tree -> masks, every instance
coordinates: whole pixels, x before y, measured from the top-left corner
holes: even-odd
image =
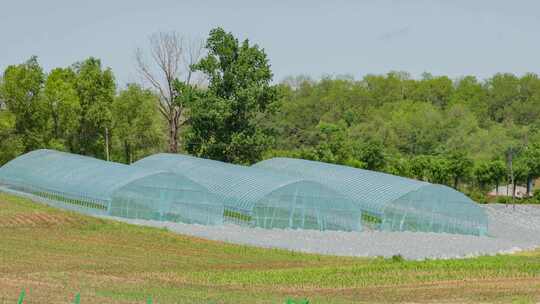
[[[159,96],[159,111],[167,122],[168,128],[169,152],[174,153],[178,152],[181,129],[186,122],[186,109],[191,95],[193,76],[193,72],[191,66],[197,62],[201,56],[203,50],[202,43],[195,41],[188,41],[175,32],[166,33],[162,32],[153,34],[149,38],[151,61],[151,65],[144,56],[144,52],[140,48],[136,52],[136,58],[138,69],[143,78],[146,80]]]
[[[350,166],[360,168],[367,168],[368,163],[364,162],[359,144],[350,140],[347,131],[345,122],[341,121],[339,124],[321,123],[319,124],[318,143],[314,148],[303,148],[299,156],[300,158],[320,161]],[[370,165],[378,165],[379,159],[375,159],[378,157],[377,152],[367,150],[365,155],[367,160],[371,161]]]
[[[193,154],[219,160],[238,163],[251,163],[261,159],[262,154],[269,146],[272,141],[271,131],[261,126],[267,115],[273,111],[273,107],[278,99],[277,88],[271,85],[272,75],[267,57],[264,51],[256,45],[251,45],[247,39],[241,43],[230,33],[225,32],[221,27],[211,30],[206,45],[208,53],[200,62],[193,66],[195,71],[199,71],[208,77],[209,83],[208,89],[200,93],[191,107],[190,129],[186,137],[186,149]]]
[[[527,73],[519,79],[519,97],[515,99],[508,110],[511,114],[512,118],[517,124],[524,125],[529,125],[539,121],[540,115],[540,78],[537,74]]]
[[[448,163],[448,170],[451,177],[453,181],[453,188],[458,189],[459,182],[468,175],[469,172],[473,165],[473,163],[464,152],[453,151],[447,155]]]
[[[432,165],[431,164],[431,157],[426,155],[417,155],[419,156],[414,156],[410,159],[409,164],[411,175],[411,177],[421,180],[425,180],[424,181],[428,179],[430,169]]]
[[[21,137],[15,134],[15,122],[16,118],[12,113],[7,110],[0,110],[0,166],[24,152],[24,145],[22,141]]]
[[[76,89],[76,76],[73,70],[68,68],[56,68],[50,72],[45,82],[44,91],[45,100],[52,120],[52,135],[58,144],[66,148],[71,151],[75,150],[81,115],[81,107],[78,95]]]
[[[365,168],[369,170],[381,170],[385,167],[385,163],[384,147],[380,143],[373,141],[368,142],[364,143],[360,146],[359,156],[359,160],[365,163]]]
[[[388,113],[390,121],[386,125],[389,130],[375,126],[379,130],[375,132],[387,132],[388,139],[390,139],[386,142],[396,147],[402,152],[413,155],[426,154],[432,154],[436,152],[441,143],[440,138],[444,131],[442,127],[443,113],[433,105],[423,102],[412,102],[407,101],[396,103],[390,107],[383,107],[380,110]]]
[[[400,101],[405,99],[412,89],[406,85],[410,76],[405,73],[391,72],[386,75],[367,75],[362,79],[369,94],[370,104],[375,105],[381,105],[385,103],[390,103]]]
[[[346,127],[346,123],[341,121],[337,124],[323,123],[322,121],[318,126],[318,133],[314,136],[317,143],[315,146],[302,147],[298,149],[271,151],[265,154],[266,158],[271,157],[287,157],[298,158],[350,166],[358,168],[367,168],[367,163],[363,162],[362,157],[364,156],[370,161],[372,161],[371,165],[379,165],[381,161],[378,154],[380,151],[375,148],[367,147],[365,155],[362,152],[363,147],[357,142],[350,140]]]
[[[482,84],[473,76],[467,76],[458,80],[456,83],[454,92],[451,97],[450,104],[455,105],[463,105],[474,114],[481,125],[485,125],[489,121],[488,108],[487,93]]]
[[[452,179],[451,164],[450,160],[443,156],[439,155],[420,155],[414,157],[410,159],[410,165],[409,165],[411,176],[417,179],[439,184],[448,184],[451,179]]]
[[[115,97],[116,86],[113,73],[110,68],[102,69],[101,60],[91,57],[84,61],[74,64],[72,68],[75,73],[75,89],[80,105],[80,111],[78,137],[74,151],[84,155],[91,155],[104,158],[108,158],[109,145],[108,144],[112,121],[111,112],[111,106]]]
[[[443,108],[447,106],[449,102],[453,92],[453,83],[447,76],[435,77],[428,73],[424,73],[422,81],[419,81],[417,86],[411,97],[412,100],[419,101],[429,102],[436,106]]]
[[[395,175],[407,177],[414,177],[411,171],[411,161],[408,159],[398,154],[396,155],[392,155],[385,157],[385,165],[384,172]]]
[[[491,168],[489,163],[485,161],[481,161],[483,162],[478,162],[475,166],[473,170],[473,174],[476,181],[479,187],[479,188],[484,190],[487,186],[489,186],[493,179],[491,173]]]
[[[440,184],[448,184],[450,180],[454,177],[452,170],[452,165],[450,160],[445,157],[438,155],[434,156],[429,156],[429,165],[427,169],[428,171],[428,178],[429,182]]]
[[[119,95],[115,99],[112,108],[114,141],[118,143],[122,152],[124,162],[129,164],[138,158],[149,152],[159,150],[162,138],[162,131],[160,118],[157,107],[156,97],[151,91],[146,90],[135,84],[129,84],[125,90],[120,91]]]
[[[503,161],[497,160],[492,160],[490,161],[481,161],[476,164],[473,170],[473,174],[480,188],[480,189],[484,190],[486,186],[494,185],[498,195],[498,189],[501,182],[506,176],[506,167]]]
[[[516,159],[517,160],[513,162],[512,167],[512,197],[515,197],[516,188],[518,184],[523,182],[527,182],[527,180],[530,175],[529,167],[528,167],[524,158],[521,157]]]
[[[527,172],[526,176],[527,192],[528,195],[531,195],[532,189],[531,185],[534,178],[540,177],[540,143],[533,143],[524,148],[522,155],[523,162]]]
[[[325,77],[318,82],[303,78],[297,79],[297,82],[292,84],[296,89],[290,86],[291,81],[278,86],[282,100],[276,112],[263,122],[270,125],[278,133],[276,145],[283,149],[296,149],[300,146],[312,146],[318,144],[319,124],[323,122],[335,124],[340,124],[340,121],[344,121],[349,129],[365,119],[366,106],[370,101],[369,93],[363,84],[346,79],[334,79],[330,77]],[[354,139],[362,142],[368,139],[363,135],[368,133],[360,132],[356,134],[350,134]]]
[[[0,89],[0,97],[6,104],[8,109],[14,116],[15,121],[14,128],[14,133],[21,138],[24,147],[24,151],[30,151],[47,145],[49,140],[47,126],[47,120],[48,116],[42,96],[42,91],[45,75],[41,67],[38,62],[37,57],[33,56],[29,60],[22,64],[9,66],[4,73]]]
[[[514,102],[518,100],[520,95],[519,86],[520,88],[519,80],[514,74],[496,74],[486,82],[489,104],[488,109],[491,119],[497,122],[502,122],[505,120],[512,118],[512,113],[508,111]]]
[[[503,161],[497,160],[491,161],[490,168],[492,178],[492,182],[494,182],[496,188],[496,192],[498,195],[498,189],[501,182],[502,181],[503,181],[506,176],[506,167]]]

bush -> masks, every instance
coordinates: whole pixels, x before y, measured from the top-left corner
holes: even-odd
[[[520,203],[527,204],[540,204],[540,189],[539,189],[534,192],[533,196],[530,197],[522,200],[521,199]]]
[[[534,193],[532,197],[530,198],[532,202],[532,203],[539,204],[540,204],[540,189],[537,189]]]
[[[397,254],[399,255],[393,255],[391,258],[392,262],[400,263],[405,261],[405,260],[401,254]]]
[[[486,195],[482,192],[478,190],[472,190],[467,193],[467,194],[472,200],[478,203],[484,204],[488,203]]]
[[[496,202],[500,204],[507,204],[512,203],[512,199],[513,198],[504,196],[501,196],[497,197],[497,198]]]
[[[498,197],[496,202],[502,204],[513,204],[511,203],[518,204],[540,204],[540,191],[539,190],[535,191],[533,196],[528,198],[518,198],[516,197],[512,203],[512,197],[506,197],[502,196]]]

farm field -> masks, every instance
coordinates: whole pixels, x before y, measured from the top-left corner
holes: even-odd
[[[242,246],[178,235],[163,229],[136,226],[62,211],[9,195],[0,193],[0,303],[15,303],[22,288],[27,290],[26,303],[71,303],[76,293],[81,293],[81,303],[146,303],[149,296],[157,303],[284,303],[286,299],[309,299],[311,303],[386,303],[399,302],[422,303],[535,303],[540,301],[540,250],[504,255],[457,260],[405,261],[399,258],[357,258],[324,256]]]

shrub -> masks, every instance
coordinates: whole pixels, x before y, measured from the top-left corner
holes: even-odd
[[[534,193],[532,197],[530,198],[531,202],[532,203],[536,204],[540,204],[540,189],[537,189]]]
[[[502,204],[512,203],[511,202],[511,197],[502,196],[498,196],[500,197],[497,197],[497,203]]]
[[[397,254],[399,255],[393,255],[391,258],[392,262],[400,263],[405,261],[403,260],[405,260],[401,254]]]
[[[467,194],[472,200],[478,203],[484,204],[488,203],[486,195],[482,192],[477,190],[472,190],[467,193]]]

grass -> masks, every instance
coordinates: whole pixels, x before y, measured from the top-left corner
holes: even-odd
[[[34,188],[30,186],[11,186],[14,190],[33,194],[35,196],[50,200],[53,200],[65,203],[65,204],[74,205],[82,207],[95,209],[102,210],[107,210],[107,203],[97,200],[93,200],[89,198],[80,197],[76,198],[66,196],[64,193],[60,193],[56,191]]]
[[[532,303],[540,301],[540,251],[460,260],[406,261],[398,256],[389,259],[377,258],[372,259],[323,256],[241,246],[177,235],[162,229],[140,227],[90,217],[54,209],[22,199],[0,193],[0,303],[16,303],[22,288],[27,290],[27,303],[70,303],[80,291],[81,303],[144,303],[151,296],[155,303],[285,303],[288,298],[300,303],[304,299],[309,299],[309,303],[388,303],[393,302],[436,303]]]

